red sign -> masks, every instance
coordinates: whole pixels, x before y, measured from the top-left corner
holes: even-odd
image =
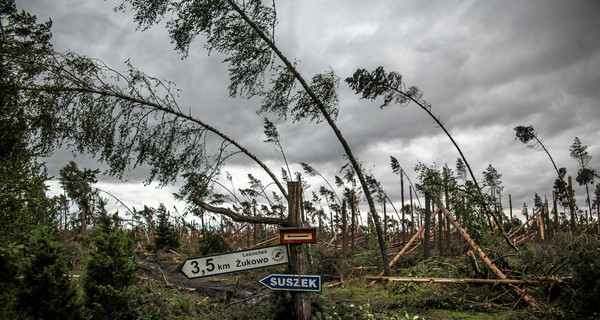
[[[316,228],[281,228],[280,231],[280,243],[284,244],[291,243],[316,243]]]

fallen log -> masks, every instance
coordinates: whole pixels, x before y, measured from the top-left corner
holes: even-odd
[[[513,284],[511,285],[522,284],[537,285],[546,282],[551,282],[564,283],[568,278],[564,279],[551,277],[543,278],[539,278],[532,280],[506,279],[488,279],[466,278],[428,278],[406,277],[387,277],[380,276],[376,277],[365,277],[366,280],[377,281],[404,282],[429,283],[438,283],[461,284],[489,284],[493,285],[504,284]]]
[[[280,238],[280,236],[276,236],[276,237],[271,238],[265,241],[259,243],[255,245],[248,247],[248,249],[253,249],[260,246],[265,244],[276,240]]]

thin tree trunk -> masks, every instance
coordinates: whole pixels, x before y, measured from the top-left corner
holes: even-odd
[[[345,260],[347,253],[348,238],[347,233],[347,222],[346,215],[347,217],[346,208],[346,198],[343,198],[342,201],[342,213],[341,211],[342,217],[342,255]]]
[[[345,152],[360,183],[367,201],[369,208],[369,212],[373,221],[377,235],[383,267],[386,275],[389,275],[389,269],[387,265],[387,245],[383,235],[381,226],[373,198],[369,189],[368,184],[361,166],[355,157],[348,143],[342,134],[336,123],[328,112],[326,107],[313,90],[297,70],[294,64],[290,62],[286,56],[284,55],[270,38],[245,13],[237,4],[234,0],[228,0],[228,3],[271,49],[275,54],[292,73],[301,86],[312,100],[320,111],[324,119],[330,126]]]
[[[571,176],[568,176],[568,180],[569,204],[570,213],[571,221],[571,230],[574,234],[576,230],[576,223],[574,206],[573,195],[572,180]]]
[[[424,259],[428,259],[429,257],[429,252],[430,232],[430,228],[431,206],[430,208],[431,203],[430,196],[428,192],[426,192],[425,195],[425,208],[424,227],[423,250],[423,255]]]
[[[410,203],[410,207],[411,225],[411,234],[414,234],[415,230],[415,225],[413,207],[413,203],[412,188],[410,187],[409,186]]]
[[[520,284],[540,284],[544,282],[551,282],[564,283],[565,279],[555,278],[544,278],[537,280],[500,279],[480,279],[476,278],[472,279],[466,278],[426,278],[404,277],[366,277],[365,280],[384,281],[405,282],[428,283],[464,284],[488,284],[492,285],[505,284],[515,285]]]
[[[351,193],[351,220],[352,218],[351,227],[351,235],[352,251],[354,254],[355,250],[355,241],[356,221],[356,211],[355,194],[353,190]]]
[[[512,198],[510,193],[509,196],[509,208],[510,224],[512,228],[513,223],[513,219],[512,202]]]
[[[444,178],[444,190],[445,204],[446,208],[449,208],[450,206],[449,189],[448,184],[447,171],[446,167],[443,168]],[[446,250],[450,250],[451,244],[451,236],[450,223],[448,219],[444,217],[443,222],[444,220],[444,226],[446,233],[445,237],[446,243]],[[441,220],[439,221],[442,221],[442,217]]]
[[[403,170],[401,167],[400,172],[401,192],[401,202],[402,208],[401,206],[402,216],[402,223],[401,221],[402,229],[402,242],[406,242],[406,230],[407,222],[405,216],[405,212],[404,191],[404,187]]]

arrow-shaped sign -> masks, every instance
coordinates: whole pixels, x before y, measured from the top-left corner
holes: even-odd
[[[246,270],[283,264],[287,264],[289,261],[287,246],[285,244],[273,246],[227,253],[202,257],[187,259],[184,263],[180,271],[189,278],[194,278],[203,277]]]
[[[321,275],[305,275],[283,274],[272,274],[258,281],[262,284],[273,290],[300,291],[321,292]]]
[[[316,243],[316,228],[280,228],[280,243],[284,244],[291,243]]]

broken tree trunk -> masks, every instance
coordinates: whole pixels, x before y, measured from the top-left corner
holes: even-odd
[[[391,268],[399,259],[410,247],[415,240],[419,238],[422,233],[424,232],[425,226],[421,226],[418,230],[404,246],[401,250],[389,263],[389,267]],[[437,212],[436,210],[436,212],[429,218],[433,218]],[[382,271],[379,275],[380,276],[384,275]],[[373,280],[370,284],[371,285],[375,284]]]
[[[426,283],[441,283],[464,284],[489,284],[493,285],[502,284],[508,284],[512,285],[521,284],[539,284],[545,282],[554,282],[561,283],[565,282],[565,279],[557,278],[540,278],[536,280],[501,279],[480,279],[458,278],[426,278],[404,277],[385,277],[379,276],[377,277],[366,277],[365,280],[382,281],[411,282]]]
[[[444,207],[439,199],[434,198],[438,205],[453,225],[459,232],[463,238],[471,247],[492,273],[497,277],[502,280],[508,280],[508,277],[497,267],[494,264],[486,255],[479,246],[477,246],[467,233],[458,223],[454,218],[450,212]],[[511,284],[510,285],[515,293],[520,296],[534,309],[539,310],[541,306],[533,297],[528,294],[523,290],[516,286]]]

